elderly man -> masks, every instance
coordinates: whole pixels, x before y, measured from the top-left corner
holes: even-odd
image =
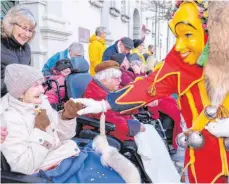
[[[102,61],[103,59],[103,61],[110,60],[112,55],[119,54],[117,53],[122,53],[126,55],[127,57],[130,52],[130,50],[134,48],[134,44],[132,40],[133,39],[131,39],[127,37],[124,37],[119,40],[115,42],[116,43],[112,45],[106,49],[103,55]]]
[[[52,73],[51,69],[55,66],[57,61],[64,59],[72,59],[74,57],[83,57],[84,55],[84,48],[82,44],[77,42],[73,42],[66,50],[59,52],[58,52],[50,58],[48,60],[44,65],[42,71],[45,76],[51,75]]]
[[[106,48],[105,39],[106,39],[106,35],[107,31],[105,27],[100,27],[96,28],[95,34],[91,36],[89,40],[90,44],[89,45],[89,49],[90,67],[90,73],[93,77],[95,73],[95,71],[94,70],[96,66],[102,62],[102,57],[104,52]]]
[[[143,161],[147,160],[147,164],[145,164],[145,169],[147,173],[153,182],[157,183],[162,182],[172,182],[176,183],[179,182],[179,176],[171,160],[163,141],[157,132],[152,125],[145,125],[141,124],[138,120],[134,119],[129,115],[122,115],[112,110],[105,111],[106,121],[112,123],[116,125],[116,131],[109,133],[112,135],[122,141],[129,140],[135,140],[138,147],[138,151]],[[117,62],[110,60],[97,65],[95,69],[96,73],[94,77],[94,80],[90,82],[85,92],[84,97],[86,98],[90,98],[97,101],[105,100],[107,95],[112,92],[117,91],[121,82],[121,77],[122,73]],[[87,116],[97,119],[99,120],[100,114],[91,114]]]

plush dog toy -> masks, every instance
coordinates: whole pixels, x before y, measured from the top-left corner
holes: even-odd
[[[106,135],[99,135],[95,137],[92,144],[93,149],[98,153],[102,153],[101,162],[103,165],[104,166],[108,166],[112,168],[124,179],[126,183],[141,183],[141,179],[138,170],[133,163],[118,152],[118,151],[115,147],[109,146]]]

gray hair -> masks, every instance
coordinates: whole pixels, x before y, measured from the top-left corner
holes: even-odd
[[[7,12],[7,13],[3,19],[3,36],[6,36],[11,37],[12,35],[14,24],[21,24],[21,22],[26,21],[32,29],[35,29],[37,24],[37,23],[34,16],[31,11],[27,8],[22,6],[23,5],[18,5],[13,7]]]
[[[106,27],[104,27],[100,26],[102,27],[97,27],[95,33],[96,36],[100,36],[101,34],[106,32],[107,31]]]
[[[104,79],[109,80],[112,78],[117,77],[115,78],[121,77],[122,73],[121,70],[114,68],[109,68],[104,70],[103,70],[95,74],[94,79],[98,80],[99,81],[106,80]]]
[[[84,54],[84,48],[83,44],[82,44],[78,42],[73,42],[69,47],[69,52],[73,53],[77,55],[83,56]]]
[[[148,50],[150,50],[155,47],[153,45],[149,45],[148,48]]]
[[[147,59],[146,63],[147,61],[147,70],[153,69],[158,63],[158,61],[156,57],[152,55],[150,55]]]

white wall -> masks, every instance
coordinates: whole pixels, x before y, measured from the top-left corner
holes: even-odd
[[[72,42],[79,41],[78,35],[78,31],[79,27],[81,27],[90,30],[90,35],[94,34],[96,27],[103,25],[103,26],[107,26],[110,32],[109,39],[114,42],[122,37],[127,36],[133,39],[133,14],[135,9],[139,10],[140,20],[140,30],[142,26],[141,9],[141,2],[136,0],[126,0],[126,14],[130,17],[130,21],[127,23],[122,22],[121,17],[113,17],[109,12],[110,3],[109,0],[104,0],[103,7],[105,8],[98,8],[90,4],[88,0],[41,0],[37,1],[25,0],[21,0],[20,3],[28,7],[34,14],[37,20],[36,36],[31,43],[31,47],[33,60],[33,65],[37,68],[41,69],[46,61],[55,53],[66,49]],[[83,43],[85,48],[85,56],[88,60],[88,43]],[[115,4],[121,11],[121,0],[116,0]]]
[[[111,33],[111,38],[115,41],[120,38],[126,36],[128,36],[128,24],[121,21],[120,17],[114,17],[110,15],[109,22],[109,29]]]
[[[78,42],[79,40],[78,35],[78,31],[79,27],[81,27],[90,30],[90,35],[94,34],[95,30],[95,28],[101,25],[101,9],[97,8],[93,6],[86,0],[74,1],[76,0],[69,0],[67,1],[62,1],[62,9],[63,15],[62,13],[63,18],[67,21],[69,26],[69,30],[71,30],[72,34],[73,35],[69,36],[68,41],[62,44],[61,43],[62,50],[66,48],[73,42]],[[58,51],[56,46],[54,47],[55,43],[53,43],[53,47],[52,47],[48,50],[50,50],[49,54],[51,55],[57,51]],[[84,57],[88,58],[87,49],[88,51],[88,44],[83,42],[86,53]]]
[[[156,31],[155,28],[155,12],[146,11],[142,13],[142,23],[147,26],[147,27],[150,31],[150,33],[146,35],[145,44],[145,49],[147,49],[148,45],[151,44],[155,46],[156,48],[156,53],[155,55],[158,60],[161,60],[165,58],[175,42],[175,38],[171,31],[169,30],[168,26],[168,22],[169,21],[165,20],[156,21]],[[149,18],[148,21],[146,20],[147,16]],[[156,40],[156,45],[155,42],[155,38]],[[154,36],[151,35],[153,34]]]

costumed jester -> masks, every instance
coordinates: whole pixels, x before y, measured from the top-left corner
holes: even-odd
[[[79,114],[94,113],[105,111],[110,108],[117,111],[126,112],[143,106],[159,98],[175,93],[179,96],[178,102],[180,108],[188,129],[184,132],[187,142],[185,161],[185,168],[188,172],[189,183],[224,183],[228,182],[229,168],[229,87],[229,19],[228,15],[229,9],[229,2],[224,1],[209,2],[209,7],[205,2],[195,1],[185,1],[177,4],[177,10],[169,23],[170,28],[176,37],[176,42],[174,46],[167,56],[163,65],[157,72],[144,79],[131,84],[118,91],[107,96],[107,101],[94,101],[90,99],[76,99],[87,107],[80,111]],[[208,27],[206,25],[207,12],[205,12],[207,7],[209,12]]]

